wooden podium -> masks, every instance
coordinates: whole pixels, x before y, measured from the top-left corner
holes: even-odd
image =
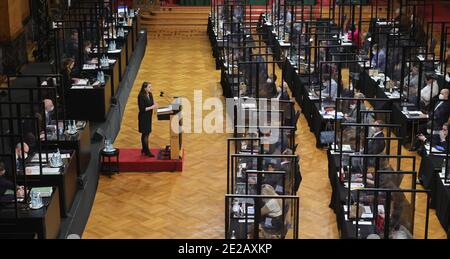
[[[170,160],[176,160],[180,159],[180,153],[182,146],[182,112],[181,114],[182,107],[180,98],[176,98],[169,106],[163,107],[158,109],[157,114],[158,120],[169,120],[170,144]]]

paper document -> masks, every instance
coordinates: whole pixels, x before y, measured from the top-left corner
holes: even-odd
[[[29,166],[31,167],[26,167],[26,174],[29,175],[39,175],[40,173],[40,167],[38,166]]]
[[[122,52],[121,51],[121,49],[118,49],[114,50],[108,51],[108,53],[112,53],[113,54]]]
[[[76,82],[77,83],[73,85],[86,85],[90,82],[89,81],[88,79],[80,79]]]
[[[43,170],[43,174],[46,175],[56,175],[60,174],[60,170],[59,166],[58,168],[50,168],[46,167],[41,170]]]
[[[172,107],[170,106],[167,107],[159,108],[157,111],[158,114],[168,114],[172,112]]]
[[[36,192],[40,193],[40,197],[51,197],[53,190],[53,188],[51,187],[35,187],[31,189],[31,192]]]

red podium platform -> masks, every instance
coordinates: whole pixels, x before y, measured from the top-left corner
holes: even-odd
[[[134,149],[120,148],[119,163],[119,171],[122,172],[175,172],[173,171],[181,172],[183,169],[184,155],[184,151],[183,149],[181,159],[177,160],[158,160],[158,155],[159,149],[153,148],[152,147],[151,151],[155,156],[153,158],[141,155],[141,149]]]

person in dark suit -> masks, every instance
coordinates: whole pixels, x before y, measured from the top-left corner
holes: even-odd
[[[154,102],[152,92],[152,84],[149,82],[144,82],[139,93],[138,98],[138,102],[139,112],[138,116],[139,126],[139,132],[142,134],[141,137],[142,148],[141,153],[142,155],[146,155],[150,157],[154,157],[150,150],[148,146],[148,139],[150,134],[152,130],[152,120],[153,110],[158,108],[157,102]]]
[[[449,120],[450,112],[449,89],[442,89],[439,96],[439,100],[436,103],[434,107],[433,118],[433,125],[434,129],[440,129],[443,125],[445,123]]]
[[[13,182],[6,178],[5,173],[6,175],[6,168],[4,162],[0,161],[0,201],[4,202],[7,201],[14,201],[14,196],[10,194],[5,193],[9,190],[16,190],[16,193],[17,197],[23,197],[24,195],[24,188],[23,186],[19,186],[16,188],[13,183]]]
[[[375,126],[373,128],[374,133],[371,138],[380,138],[378,139],[372,139],[368,141],[367,152],[367,154],[373,154],[375,155],[380,154],[384,151],[386,144],[384,138],[383,128],[378,125],[382,124],[383,123],[380,121],[376,121],[374,122]]]
[[[45,126],[53,124],[55,119],[55,114],[53,101],[50,99],[44,99],[45,118]]]
[[[74,83],[78,83],[79,79],[80,78],[75,78],[73,75],[73,71],[75,64],[75,60],[72,58],[68,58],[63,61],[62,67],[60,72],[62,76],[63,86],[58,88],[58,92],[59,96],[62,96],[63,89],[64,91],[65,96],[66,95],[68,91]]]
[[[437,132],[432,134],[431,136],[427,137],[422,134],[417,135],[417,140],[415,144],[411,149],[412,151],[419,150],[419,152],[423,152],[424,150],[422,145],[429,141],[432,146],[438,149],[443,152],[447,152],[448,142],[448,131],[449,123],[447,122],[448,123],[444,123],[441,130]]]

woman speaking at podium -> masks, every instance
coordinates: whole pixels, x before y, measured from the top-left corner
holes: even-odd
[[[156,101],[155,103],[153,97],[152,92],[152,86],[150,82],[144,82],[139,93],[138,98],[139,116],[138,114],[139,128],[139,132],[142,134],[141,137],[142,148],[141,153],[142,155],[146,155],[150,157],[154,157],[150,150],[148,146],[148,139],[152,129],[152,120],[153,110],[158,108]]]

